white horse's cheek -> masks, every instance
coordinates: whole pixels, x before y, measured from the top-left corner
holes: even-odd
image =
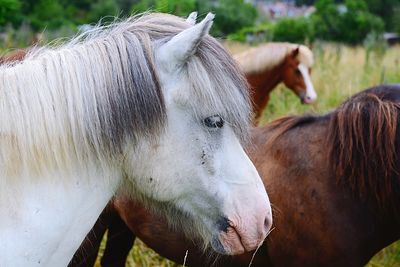
[[[200,159],[201,155],[201,151],[199,138],[192,136],[200,126],[190,125],[191,121],[187,114],[175,106],[172,106],[168,112],[168,122],[162,136],[158,140],[158,145],[144,143],[140,150],[150,151],[146,157],[139,157],[130,151],[128,152],[129,158],[126,164],[130,178],[135,178],[135,183],[137,187],[143,194],[152,196],[159,201],[169,201],[180,197],[186,191],[192,188],[190,182],[198,178],[202,167]]]

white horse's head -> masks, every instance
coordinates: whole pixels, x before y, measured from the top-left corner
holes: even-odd
[[[209,14],[202,22],[193,25],[195,20],[192,14],[188,22],[181,21],[185,29],[173,37],[155,44],[154,53],[154,63],[164,99],[166,111],[166,122],[159,138],[140,140],[133,146],[126,146],[124,167],[136,190],[147,202],[159,204],[168,209],[167,214],[170,218],[172,213],[178,216],[169,220],[173,223],[181,220],[186,232],[196,234],[209,244],[218,252],[226,254],[236,254],[254,250],[265,238],[272,224],[271,208],[264,186],[254,166],[242,148],[240,141],[247,131],[250,115],[246,83],[232,59],[217,41],[208,35],[214,15]]]

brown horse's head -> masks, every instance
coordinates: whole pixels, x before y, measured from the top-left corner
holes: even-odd
[[[299,46],[291,52],[287,54],[284,65],[283,76],[283,81],[285,85],[289,88],[297,95],[298,95],[302,103],[307,104],[311,104],[318,98],[310,78],[311,70],[311,65],[306,63],[307,62],[302,62],[302,56],[300,55],[301,51],[300,52],[301,47]]]

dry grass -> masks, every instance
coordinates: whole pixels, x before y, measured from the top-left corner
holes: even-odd
[[[388,49],[384,55],[372,52],[368,64],[366,61],[366,50],[361,47],[351,48],[342,46],[325,44],[314,47],[315,59],[316,63],[312,73],[313,82],[319,97],[317,103],[311,106],[301,105],[297,97],[283,86],[279,86],[272,94],[268,107],[264,112],[261,124],[264,124],[281,116],[289,114],[318,113],[322,113],[334,108],[346,98],[362,89],[382,83],[400,83],[400,46]],[[167,260],[163,259],[142,243],[137,241],[129,256],[127,266],[131,267],[142,266],[179,266]],[[367,266],[370,267],[400,267],[400,243],[398,242],[387,248],[376,255]],[[248,46],[240,44],[230,43],[225,45],[234,53],[245,50]]]

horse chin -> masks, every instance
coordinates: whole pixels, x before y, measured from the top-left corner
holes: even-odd
[[[307,100],[307,98],[303,99],[302,100],[302,104],[310,105],[311,104],[315,101],[313,100]]]
[[[211,246],[214,251],[219,254],[223,254],[226,255],[228,254],[221,242],[219,238],[218,237],[214,237],[211,242]]]
[[[301,103],[302,104],[309,105],[313,103],[314,102],[316,101],[313,99],[307,99],[309,98],[305,95],[299,95],[299,96]]]
[[[221,233],[218,240],[220,241],[222,248],[223,246],[224,252],[221,254],[234,255],[242,254],[245,252],[251,250],[250,248],[246,248],[242,241],[241,237],[237,231],[233,227],[229,227],[226,232],[221,232]]]

